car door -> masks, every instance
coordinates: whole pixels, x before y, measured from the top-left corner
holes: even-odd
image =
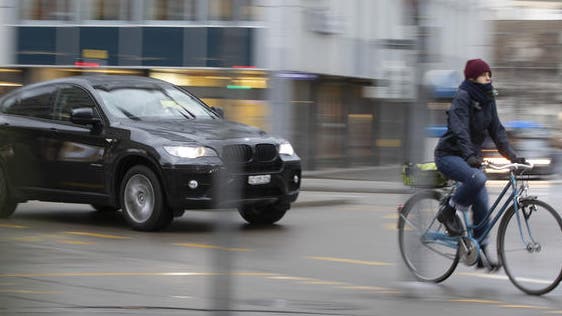
[[[56,154],[51,162],[51,168],[56,175],[51,178],[51,186],[56,189],[80,193],[106,193],[104,156],[110,144],[103,136],[102,128],[96,128],[90,125],[80,125],[70,122],[71,113],[73,109],[86,107],[93,108],[96,114],[99,115],[99,110],[93,98],[88,91],[76,85],[65,84],[58,86],[53,108],[53,120],[55,124],[55,139],[57,150]]]
[[[7,98],[2,104],[3,121],[0,133],[2,159],[7,172],[10,183],[18,189],[28,192],[35,192],[46,188],[48,184],[49,170],[45,164],[45,160],[52,152],[51,136],[53,127],[50,118],[52,111],[52,102],[56,86],[39,86],[24,90]]]

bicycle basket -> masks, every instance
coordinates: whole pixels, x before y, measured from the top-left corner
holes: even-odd
[[[438,171],[435,162],[426,162],[417,164],[411,163],[406,163],[402,165],[402,169],[401,173],[403,184],[410,186],[419,187],[438,188],[447,186],[448,180],[442,173]]]

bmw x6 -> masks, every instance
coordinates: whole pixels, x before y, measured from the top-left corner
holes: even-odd
[[[91,204],[97,211],[111,211],[121,209],[126,222],[135,230],[160,230],[189,209],[236,208],[246,221],[253,224],[271,224],[280,220],[298,196],[300,187],[301,164],[290,143],[285,140],[271,136],[259,129],[223,119],[220,109],[209,107],[185,89],[160,80],[144,77],[107,76],[81,76],[58,79],[30,85],[15,90],[0,98],[0,217],[8,217],[15,211],[18,203],[30,200]]]

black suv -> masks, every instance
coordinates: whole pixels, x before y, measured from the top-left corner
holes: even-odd
[[[187,91],[164,81],[144,77],[104,75],[71,77],[30,85],[11,92],[0,99],[0,217],[8,217],[13,213],[18,203],[30,200],[91,204],[96,210],[103,211],[122,209],[123,217],[136,230],[157,230],[163,228],[187,209],[204,209],[236,207],[247,222],[257,224],[271,224],[281,219],[299,194],[301,171],[300,159],[287,141],[271,136],[256,128],[223,120],[220,109],[209,107]]]

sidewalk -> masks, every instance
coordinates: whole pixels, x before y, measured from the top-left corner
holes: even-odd
[[[303,171],[302,177],[301,190],[306,191],[337,192],[377,193],[411,194],[414,191],[409,187],[402,184],[400,175],[401,167],[398,165],[391,166],[354,168],[334,169],[330,169],[314,171]]]

